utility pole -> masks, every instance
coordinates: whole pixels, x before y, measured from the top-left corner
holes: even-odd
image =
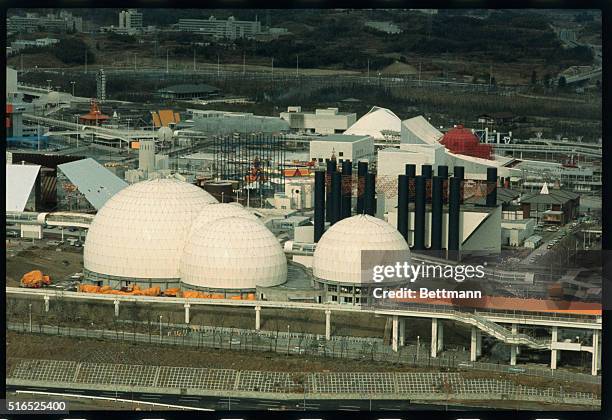
[[[166,50],[166,74],[170,73],[169,72],[169,53],[167,48]]]
[[[220,77],[220,57],[218,54],[217,65],[217,77]]]
[[[271,67],[272,73],[272,80],[274,77],[274,57],[272,57]]]
[[[72,95],[74,98],[75,94],[75,84],[76,82],[74,81],[69,82],[72,84]]]
[[[300,78],[299,77],[299,55],[296,55],[296,77]]]
[[[421,62],[419,62],[419,75],[418,73],[419,81],[419,86],[421,86]]]
[[[370,63],[368,58],[367,63],[367,80],[369,84],[370,78]]]
[[[245,63],[246,65],[245,58],[245,53],[243,53],[243,76],[245,76]]]
[[[193,69],[195,73],[196,70],[196,51],[194,47],[193,56]]]
[[[20,54],[20,64],[21,72],[23,72],[23,54]]]
[[[489,84],[489,88],[491,87],[492,83],[492,65],[490,65],[490,71]]]
[[[136,73],[136,54],[134,54],[134,70]]]

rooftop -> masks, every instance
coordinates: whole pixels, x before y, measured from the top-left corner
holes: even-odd
[[[312,142],[318,141],[341,142],[346,142],[350,143],[368,139],[371,137],[367,135],[345,135],[337,134],[339,135],[333,134],[335,135],[330,135],[322,137],[323,138],[313,139]]]

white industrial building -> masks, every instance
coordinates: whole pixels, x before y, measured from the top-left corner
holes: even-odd
[[[280,113],[280,118],[288,122],[291,130],[295,130],[301,133],[329,135],[332,134],[340,134],[346,131],[350,126],[356,122],[356,113],[339,112],[338,108],[317,109],[313,112],[302,111],[301,106],[291,106],[284,112]]]
[[[338,161],[349,160],[356,165],[358,160],[371,160],[375,157],[374,148],[374,142],[373,138],[367,135],[331,135],[324,137],[311,140],[309,160],[320,164],[325,162],[326,159],[331,159],[333,155]]]
[[[371,137],[377,141],[383,141],[398,140],[401,132],[401,119],[389,109],[377,107],[375,106],[346,130],[343,134],[350,135],[366,135]]]
[[[124,10],[119,13],[119,24],[117,32],[124,32],[128,34],[133,34],[142,31],[143,27],[143,14],[135,9],[127,9],[129,10]]]
[[[262,32],[261,21],[240,21],[231,16],[226,20],[218,20],[213,15],[206,19],[179,19],[178,26],[180,31],[196,32],[198,34],[211,36],[216,38],[227,39],[253,38]]]

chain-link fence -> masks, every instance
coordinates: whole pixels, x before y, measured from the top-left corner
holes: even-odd
[[[531,376],[600,385],[602,377],[536,367],[520,366],[468,361],[463,354],[458,352],[432,358],[429,346],[424,343],[399,347],[399,351],[395,352],[380,339],[352,337],[333,337],[328,341],[321,335],[274,331],[256,331],[231,328],[200,326],[188,327],[175,325],[158,324],[146,332],[127,331],[124,329],[106,330],[33,324],[14,322],[7,322],[8,330],[72,337],[113,340],[137,343],[176,345],[221,349],[270,352],[291,355],[305,355],[341,359],[345,358],[354,360],[399,363],[418,368],[425,368],[446,371],[482,371]]]

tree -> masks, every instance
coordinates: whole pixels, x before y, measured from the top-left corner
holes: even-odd
[[[567,83],[565,76],[560,76],[558,82],[558,86],[560,89],[564,89],[566,87]]]
[[[537,74],[535,68],[532,72],[531,77],[531,84],[534,85],[537,83]]]

